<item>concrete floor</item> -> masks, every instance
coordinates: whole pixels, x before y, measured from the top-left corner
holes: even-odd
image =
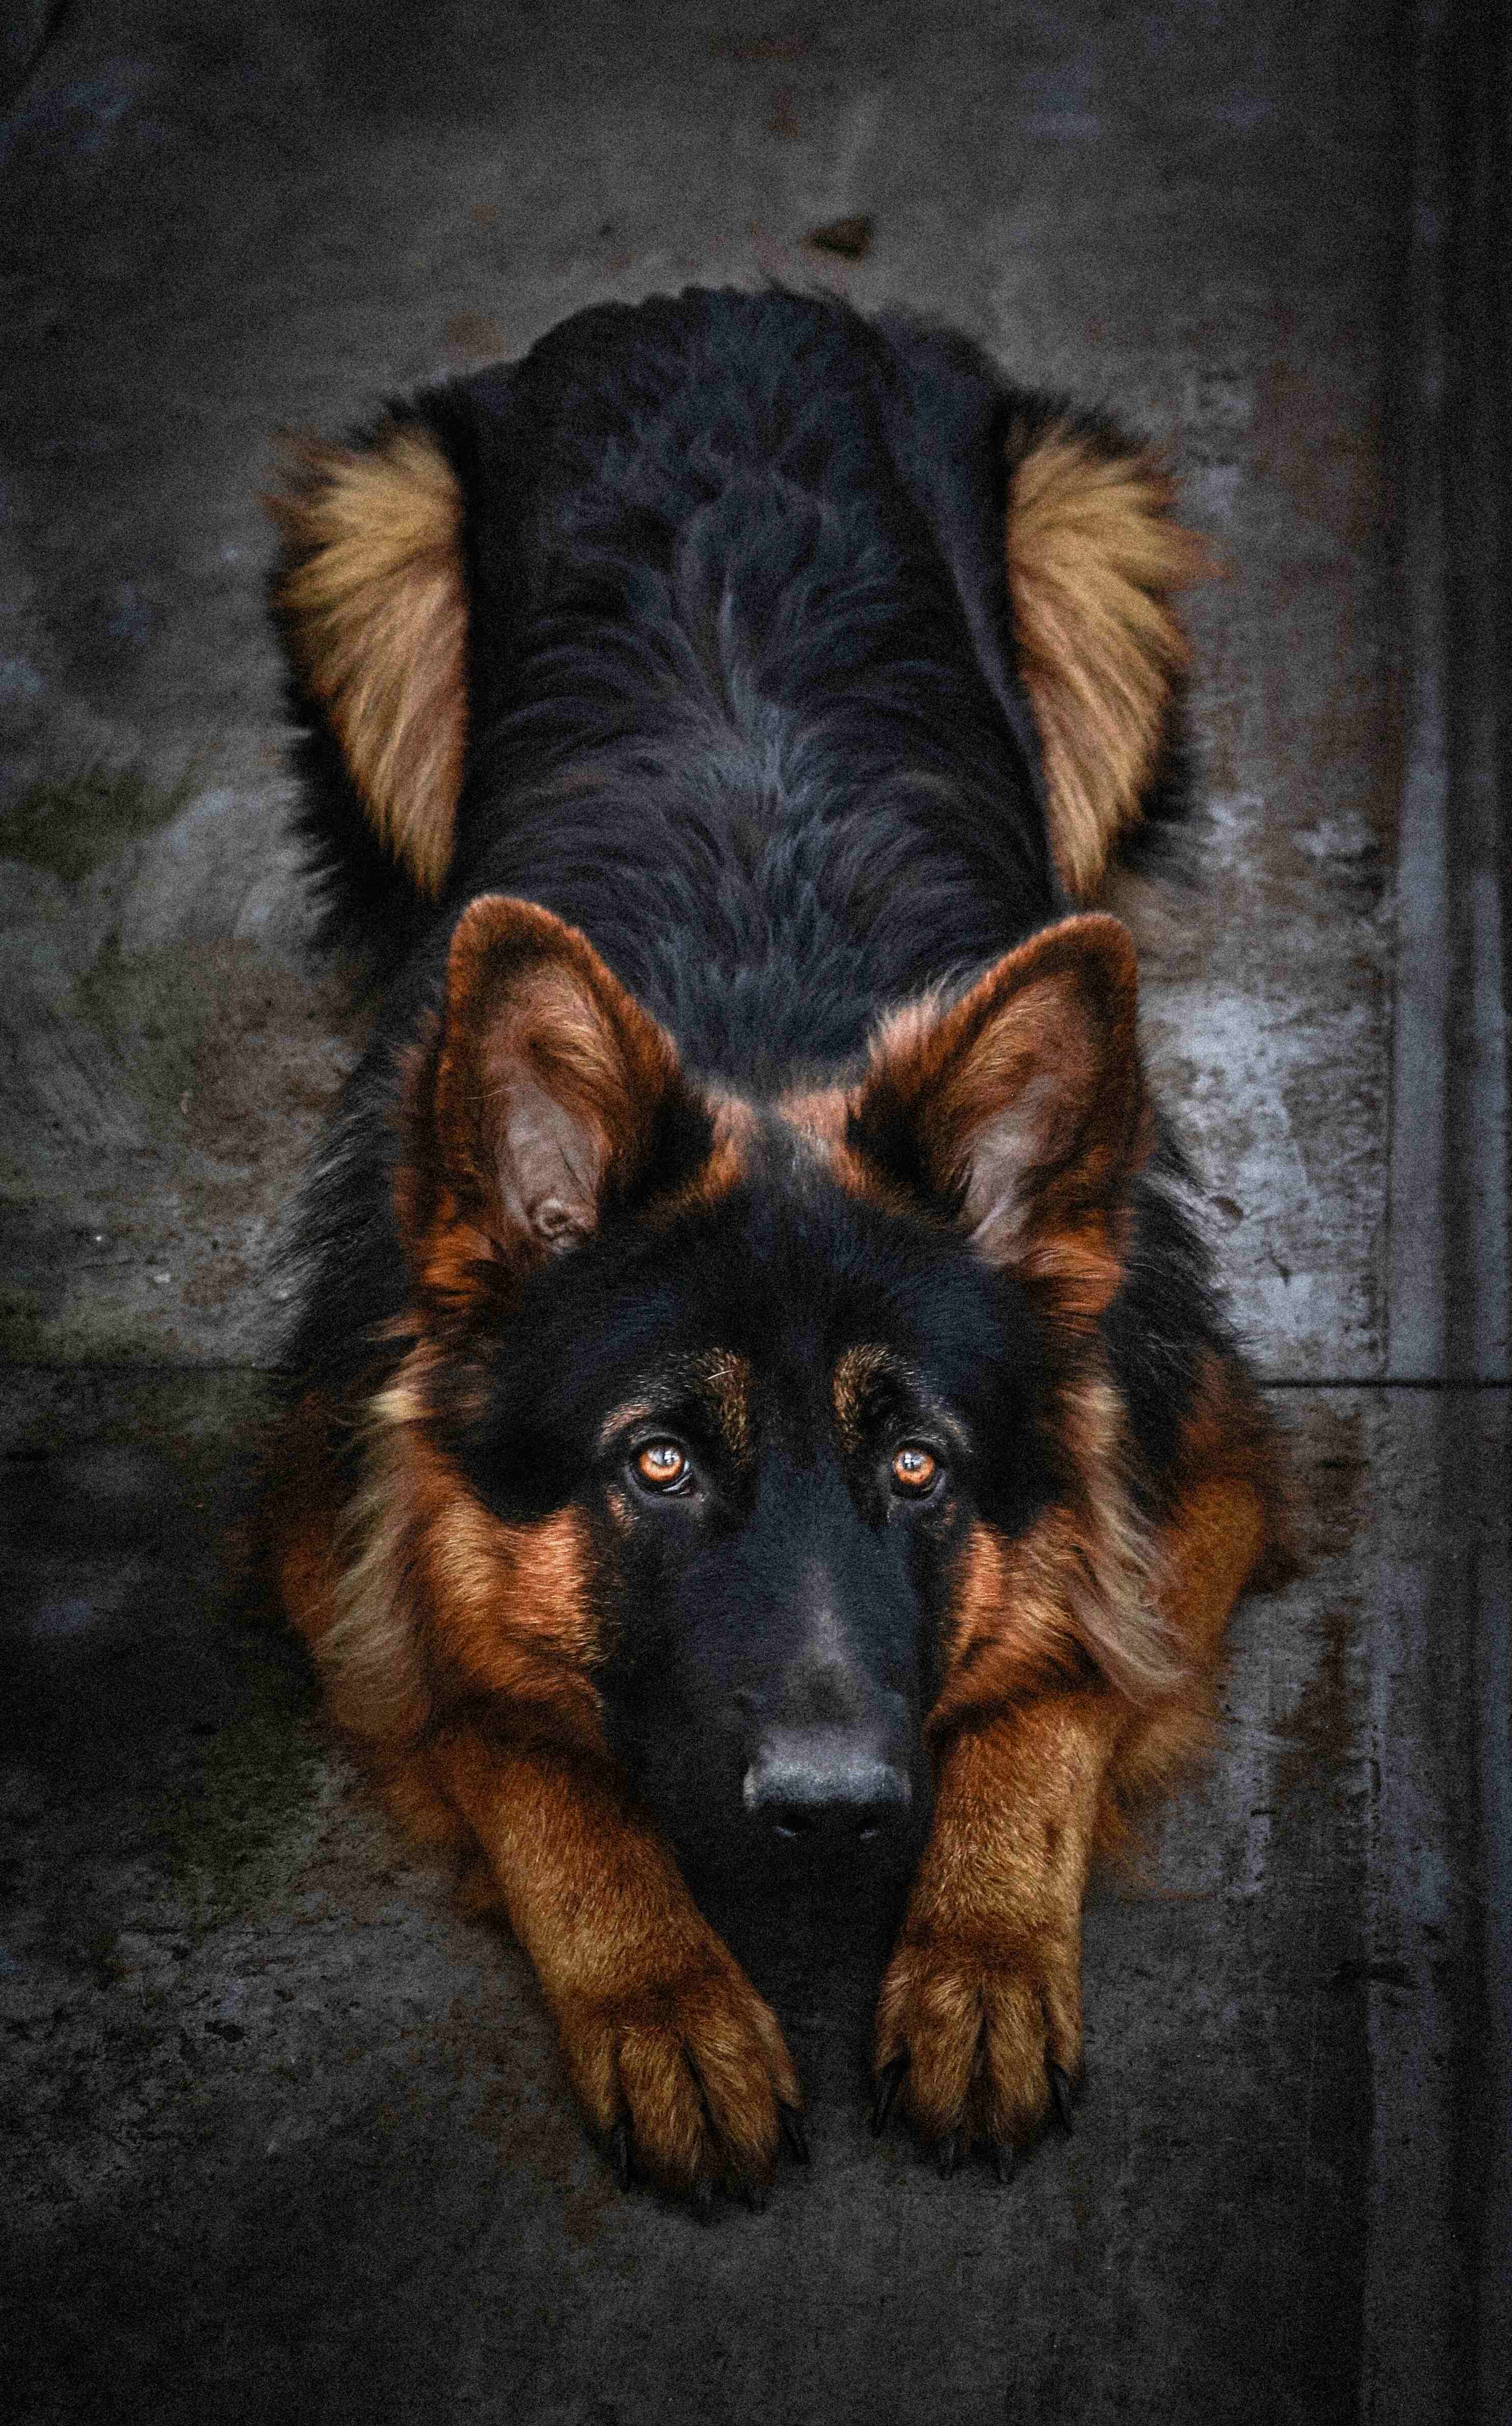
[[[1507,2386],[1506,1125],[1497,810],[1506,732],[1483,604],[1504,619],[1494,363],[1466,358],[1496,299],[1494,89],[1462,68],[1453,9],[1263,0],[933,6],[844,0],[763,14],[694,0],[641,8],[80,0],[20,12],[6,49],[0,820],[5,1605],[0,1609],[0,2353],[20,2419],[501,2420],[516,2426],[1020,2420],[1504,2420]],[[1217,1758],[1170,1813],[1139,1875],[1100,1890],[1086,1932],[1090,2094],[1076,2129],[1003,2191],[984,2171],[940,2182],[901,2133],[875,2146],[863,2127],[869,1947],[761,1949],[810,2094],[812,2157],[759,2219],[622,2199],[579,2128],[525,1965],[386,1832],[323,1739],[302,1660],[249,1599],[239,1569],[249,1475],[283,1312],[274,1253],[296,1180],[362,1023],[310,953],[287,812],[259,493],[279,428],[342,429],[381,394],[522,346],[591,299],[775,277],[932,313],[975,334],[1018,376],[1102,401],[1170,445],[1188,509],[1230,570],[1194,606],[1202,803],[1181,865],[1109,885],[1141,942],[1151,1055],[1199,1165],[1232,1298],[1295,1435],[1311,1572],[1239,1619]],[[875,236],[856,262],[806,241],[825,222],[867,212]]]

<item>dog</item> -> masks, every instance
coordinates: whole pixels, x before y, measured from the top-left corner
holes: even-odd
[[[1202,1738],[1225,1621],[1240,1593],[1285,1565],[1283,1463],[1258,1389],[1226,1325],[1138,1057],[1134,947],[1114,917],[1082,908],[1163,778],[1188,649],[1173,601],[1207,566],[1156,460],[1102,417],[1014,386],[964,340],[792,293],[697,292],[573,316],[524,356],[394,403],[350,443],[295,447],[271,507],[283,542],[275,580],[325,931],[365,941],[382,1004],[312,1185],[266,1518],[280,1592],[322,1675],[331,1715],[413,1835],[457,1858],[474,1903],[500,1906],[537,1972],[573,2088],[614,2164],[708,2207],[718,2191],[764,2203],[782,2143],[803,2155],[802,2092],[778,2023],[694,1895],[699,1871],[904,1877],[908,1900],[877,2009],[874,2125],[898,2108],[948,2172],[976,2146],[1005,2175],[1082,2079],[1081,1909],[1090,1862]]]

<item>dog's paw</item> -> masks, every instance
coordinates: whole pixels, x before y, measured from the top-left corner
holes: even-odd
[[[1009,2178],[1019,2156],[1051,2116],[1069,2133],[1073,2094],[1083,2073],[1079,1928],[1061,1933],[1041,1930],[1029,1939],[1003,1945],[925,1934],[904,1939],[889,1966],[878,2003],[873,2128],[878,2134],[895,2104],[912,2120],[948,2175],[975,2143],[987,2143],[1002,2178]]]
[[[764,2206],[781,2141],[801,2162],[809,2157],[798,2116],[802,2095],[777,2019],[713,1933],[699,1954],[665,1977],[640,1980],[615,1996],[572,1999],[557,2012],[558,2030],[573,2085],[588,2118],[605,2139],[611,2164],[623,2190],[637,2172],[691,2199],[701,2214],[711,2211],[716,2191],[743,2197],[754,2209]]]

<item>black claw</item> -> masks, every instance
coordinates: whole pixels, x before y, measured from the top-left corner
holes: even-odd
[[[610,2163],[620,2192],[629,2192],[632,2181],[632,2145],[629,2119],[621,2116],[613,2127],[609,2137],[608,2151]]]
[[[695,2211],[700,2223],[708,2223],[713,2217],[715,2206],[715,2187],[707,2177],[701,2177],[694,2183],[691,2195]]]
[[[745,2203],[751,2213],[761,2215],[766,2211],[769,2201],[769,2191],[764,2185],[754,2182],[746,2184],[744,2191]]]
[[[1048,2062],[1047,2070],[1055,2121],[1064,2135],[1070,2137],[1074,2129],[1071,2085],[1069,2076],[1056,2062]]]
[[[993,2161],[998,2182],[1005,2186],[1014,2179],[1017,2169],[1017,2152],[1011,2143],[997,2143],[993,2148]]]
[[[780,2126],[783,2137],[796,2161],[806,2166],[811,2162],[810,2151],[798,2111],[786,2104],[780,2104]]]
[[[941,2179],[950,2179],[958,2169],[962,2153],[962,2134],[957,2131],[947,2134],[938,2144],[935,2154],[936,2168]]]
[[[871,2116],[871,2128],[874,2137],[880,2136],[892,2111],[900,2084],[909,2066],[909,2053],[906,2049],[890,2061],[877,2079]]]

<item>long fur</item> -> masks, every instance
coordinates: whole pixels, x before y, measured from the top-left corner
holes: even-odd
[[[764,2180],[796,2082],[774,2020],[702,1918],[672,1853],[725,1831],[743,1850],[761,1782],[844,1719],[893,1809],[937,1807],[878,2020],[878,2069],[910,2061],[909,2110],[927,2131],[1022,2138],[1080,2056],[1079,1903],[1091,1850],[1201,1733],[1223,1617],[1279,1539],[1275,1447],[1219,1311],[1138,1055],[1133,943],[1108,916],[1074,915],[1158,781],[1186,649],[1173,599],[1206,565],[1151,455],[1104,423],[1015,387],[961,341],[790,296],[693,295],[579,315],[524,358],[394,407],[352,445],[299,450],[273,510],[285,545],[273,599],[290,657],[311,850],[331,932],[362,931],[387,965],[380,1013],[310,1193],[282,1465],[268,1504],[285,1601],[326,1674],[332,1708],[412,1829],[463,1849],[533,1956],[586,2111],[676,2186]]]
[[[450,865],[465,748],[467,596],[462,554],[462,500],[457,474],[429,432],[391,416],[363,448],[289,441],[284,449],[283,484],[268,502],[286,551],[274,599],[291,658],[318,713],[327,718],[376,841],[427,900],[440,894]]]
[[[1136,822],[1167,745],[1172,704],[1191,653],[1174,596],[1217,569],[1209,546],[1173,518],[1173,484],[1153,454],[1091,416],[1021,407],[1011,419],[1006,444],[1010,470],[1005,550],[1021,671],[1041,736],[1050,832],[1058,872],[1073,899],[1091,898],[1119,836]]]

